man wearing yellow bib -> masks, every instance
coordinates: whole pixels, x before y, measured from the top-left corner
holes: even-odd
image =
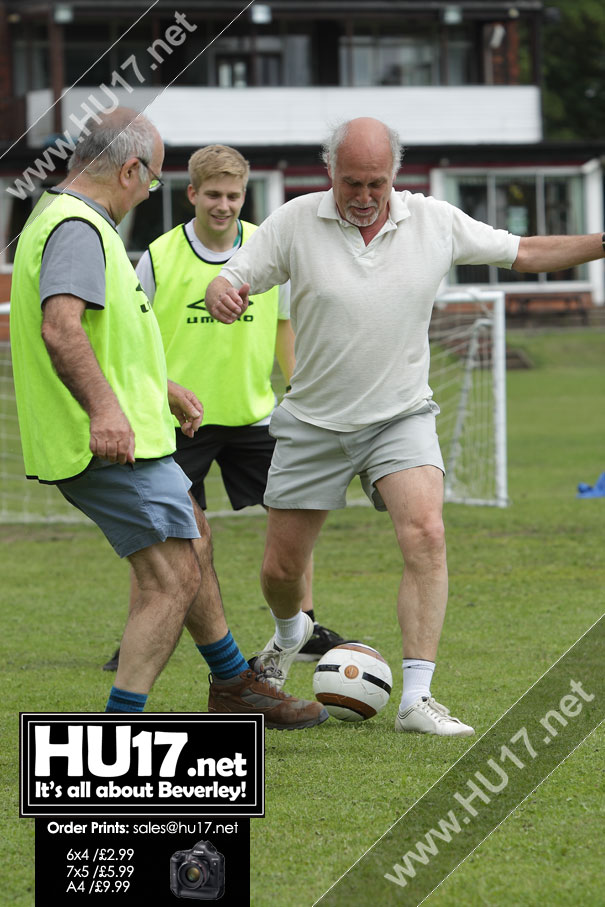
[[[227,627],[213,564],[209,532],[204,515],[189,492],[190,482],[174,459],[174,416],[181,431],[192,437],[202,421],[202,406],[195,394],[169,380],[158,323],[130,262],[116,226],[133,207],[162,185],[163,142],[154,126],[136,111],[119,108],[92,116],[84,125],[64,182],[41,197],[21,234],[15,257],[11,301],[11,339],[16,397],[26,473],[32,479],[56,485],[65,498],[97,524],[117,553],[130,561],[137,585],[122,638],[120,664],[106,706],[106,712],[142,712],[153,683],[172,654],[185,625],[211,672],[208,712],[264,712],[266,728],[304,728],[329,718],[319,703],[279,695],[263,669],[257,671],[247,663]]]
[[[158,237],[140,259],[136,272],[160,326],[170,377],[196,392],[204,407],[204,425],[190,438],[177,430],[175,459],[192,482],[192,493],[202,508],[206,509],[205,479],[214,460],[218,463],[229,500],[234,510],[262,503],[275,442],[267,430],[276,401],[271,379],[275,356],[288,385],[294,366],[294,339],[289,316],[289,283],[255,296],[245,316],[232,327],[214,320],[205,308],[205,289],[230,258],[253,233],[257,227],[240,219],[249,175],[249,164],[235,148],[217,144],[198,149],[190,158],[188,196],[196,217]],[[305,572],[307,590],[303,604],[307,639],[296,658],[305,661],[318,660],[323,653],[344,641],[342,637],[315,621],[312,596],[312,560]],[[108,671],[116,668],[120,650],[104,665]]]

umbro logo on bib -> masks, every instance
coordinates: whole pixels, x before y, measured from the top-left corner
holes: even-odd
[[[149,304],[150,303],[146,302],[140,305],[140,310],[144,313],[148,312],[150,309]],[[144,293],[143,287],[142,286],[139,281],[137,288],[136,286],[136,292],[140,292]]]
[[[203,311],[207,311],[207,310],[204,304],[205,300],[206,299],[202,299],[202,300],[197,301],[187,305],[188,308],[190,308]]]
[[[195,316],[191,316],[187,317],[187,324],[197,324],[216,323],[214,318],[209,314],[205,304],[204,306],[205,299],[202,299],[189,304],[185,307],[208,313],[206,315],[199,318]],[[238,321],[250,322],[254,320],[254,316],[250,314],[245,314],[239,318]],[[254,304],[253,300],[249,298],[249,304],[248,308]]]
[[[187,308],[190,308],[203,311],[208,311],[204,304],[205,302],[205,298],[194,302],[193,303],[187,304]],[[251,299],[249,299],[249,307],[253,305],[254,301]]]

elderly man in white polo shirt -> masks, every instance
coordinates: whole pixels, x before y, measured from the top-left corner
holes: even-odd
[[[450,736],[470,736],[474,731],[431,697],[430,686],[446,608],[448,583],[443,519],[443,463],[435,429],[436,404],[428,383],[429,356],[428,329],[434,299],[442,279],[455,264],[486,264],[535,272],[563,268],[604,256],[600,234],[581,237],[518,237],[474,220],[450,204],[407,191],[395,192],[392,185],[402,157],[398,135],[379,120],[363,117],[344,124],[335,131],[323,150],[333,189],[296,198],[271,214],[207,289],[206,306],[215,319],[232,324],[247,307],[250,287],[255,294],[291,280],[291,318],[296,337],[296,363],[291,388],[272,417],[271,432],[277,442],[264,500],[270,511],[261,580],[263,590],[277,627],[260,658],[273,667],[282,686],[293,658],[305,643],[310,629],[299,606],[304,594],[304,569],[329,510],[345,507],[345,490],[356,473],[376,509],[389,510],[405,565],[396,606],[403,639],[403,692],[394,729]]]

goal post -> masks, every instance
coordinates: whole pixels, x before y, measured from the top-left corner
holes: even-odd
[[[430,385],[441,411],[437,418],[437,427],[446,467],[445,500],[458,503],[504,507],[508,506],[507,467],[505,296],[503,291],[490,289],[458,288],[440,295],[436,300],[429,332],[431,351]]]

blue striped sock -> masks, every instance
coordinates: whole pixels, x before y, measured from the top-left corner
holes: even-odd
[[[140,694],[120,689],[112,686],[106,707],[104,712],[143,712],[148,697],[147,694]]]
[[[248,668],[248,664],[241,653],[229,630],[224,638],[210,645],[195,645],[206,661],[212,674],[219,679],[228,679],[236,676]]]

